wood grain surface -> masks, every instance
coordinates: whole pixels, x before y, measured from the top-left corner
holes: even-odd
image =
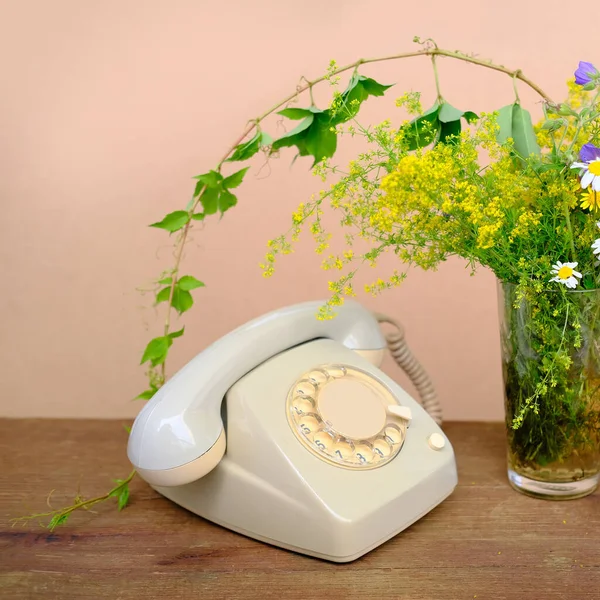
[[[451,423],[444,426],[457,454],[459,484],[453,495],[412,527],[354,563],[338,565],[267,546],[209,523],[160,497],[141,480],[133,481],[131,505],[119,514],[112,500],[99,506],[96,513],[81,513],[52,534],[35,523],[10,527],[10,518],[45,510],[47,495],[53,488],[52,505],[68,504],[79,486],[86,497],[107,492],[112,478],[123,477],[131,470],[125,454],[126,434],[120,421],[0,420],[0,597],[12,599],[174,599],[201,598],[209,600],[265,599],[352,599],[453,600],[465,599],[600,600],[600,493],[576,501],[552,502],[525,497],[509,488],[506,477],[504,432],[501,424]]]

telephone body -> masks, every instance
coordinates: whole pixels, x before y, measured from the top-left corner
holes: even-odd
[[[387,344],[375,316],[357,303],[347,301],[333,320],[320,321],[314,316],[321,302],[309,302],[277,310],[239,327],[204,350],[164,384],[135,419],[128,446],[128,457],[143,479],[161,494],[190,511],[233,531],[286,549],[337,562],[353,561],[405,529],[449,496],[458,482],[452,445],[426,410],[379,368]]]

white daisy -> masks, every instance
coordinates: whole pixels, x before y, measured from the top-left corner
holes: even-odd
[[[592,245],[593,252],[597,257],[600,253],[600,238],[597,238]],[[600,229],[600,221],[596,222],[596,226]]]
[[[571,165],[571,168],[580,168],[579,174],[581,178],[581,188],[586,189],[591,183],[591,189],[596,192],[600,191],[600,148],[589,143],[582,146],[579,157],[582,162],[576,162]]]
[[[577,278],[581,278],[582,274],[573,269],[579,264],[576,262],[570,262],[564,263],[557,261],[555,265],[553,265],[551,273],[556,276],[549,280],[551,281],[561,283],[572,289],[576,287],[578,283]]]

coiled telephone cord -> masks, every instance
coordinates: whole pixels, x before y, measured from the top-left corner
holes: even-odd
[[[431,379],[412,353],[407,344],[403,326],[398,322],[392,318],[379,313],[373,314],[379,323],[387,323],[393,326],[396,330],[385,334],[387,344],[391,354],[395,361],[403,370],[407,375],[415,387],[419,395],[421,405],[434,420],[438,425],[442,425],[442,409]]]

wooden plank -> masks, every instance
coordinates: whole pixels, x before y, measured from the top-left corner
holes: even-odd
[[[52,503],[59,506],[73,498],[79,482],[86,497],[106,492],[113,478],[126,476],[130,468],[125,452],[126,434],[120,422],[102,421],[0,420],[0,597],[18,600],[35,598],[64,599],[114,598],[124,600],[146,598],[174,599],[200,597],[215,600],[262,599],[266,598],[339,599],[391,598],[395,600],[488,599],[580,600],[600,599],[600,494],[569,502],[552,502],[528,498],[512,490],[506,481],[504,433],[501,424],[450,423],[444,426],[457,454],[460,482],[456,491],[448,500],[399,536],[351,564],[337,565],[267,546],[211,524],[160,497],[140,480],[133,482],[131,506],[119,514],[113,502],[98,506],[96,514],[85,513],[73,517],[69,524],[51,533],[35,524],[11,527],[8,519],[44,509],[46,494],[55,487]]]

